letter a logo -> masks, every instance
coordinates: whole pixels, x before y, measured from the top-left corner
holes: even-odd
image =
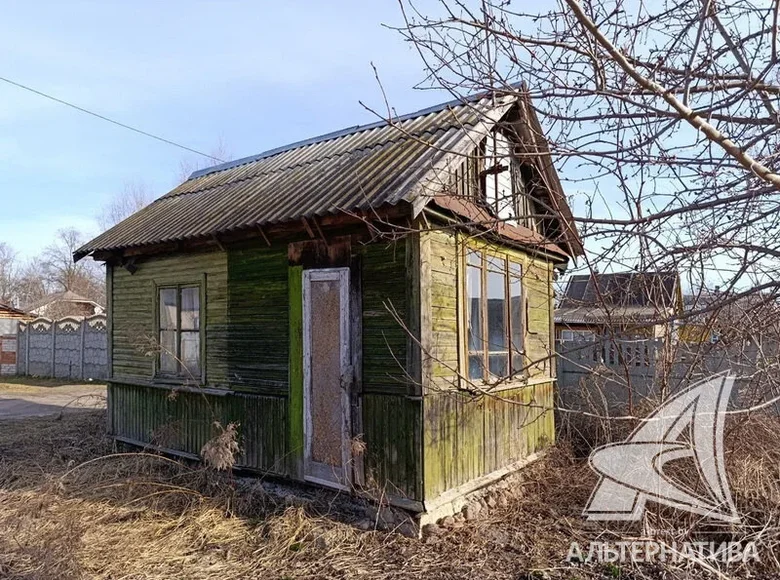
[[[636,521],[642,517],[647,499],[653,501],[721,521],[734,523],[740,520],[733,502],[725,475],[723,448],[723,436],[725,413],[734,381],[733,377],[721,373],[698,383],[674,396],[644,420],[625,442],[609,444],[594,449],[589,458],[589,465],[601,477],[583,513],[590,520],[613,520]],[[664,471],[664,465],[669,461],[682,459],[692,460],[697,469],[702,485],[695,490],[686,487],[670,478]]]

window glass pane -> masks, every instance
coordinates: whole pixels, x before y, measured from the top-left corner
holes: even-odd
[[[471,379],[482,379],[484,376],[484,367],[482,353],[478,354],[473,354],[469,355],[468,360],[468,377]]]
[[[495,145],[494,134],[490,134],[486,139],[485,152],[485,169],[487,172],[485,176],[485,199],[488,205],[495,208],[496,202],[496,175],[494,168],[499,162]]]
[[[200,365],[200,336],[198,332],[183,332],[181,334],[181,347],[182,375],[187,378],[198,380],[201,374]]]
[[[507,352],[502,354],[489,354],[489,372],[493,375],[499,377],[505,377],[509,375],[508,362],[508,356]]]
[[[176,329],[176,323],[177,319],[176,312],[176,289],[172,288],[162,288],[159,292],[159,328],[162,330],[172,330]]]
[[[525,178],[522,171],[520,163],[513,161],[511,165],[512,169],[512,174],[513,188],[514,192],[518,197],[526,194],[528,189]]]
[[[468,351],[479,351],[484,350],[484,342],[482,334],[481,293],[481,268],[470,265],[467,268],[467,293],[468,315]]]
[[[482,265],[482,254],[479,252],[468,250],[467,255],[467,263],[472,266],[481,267]]]
[[[519,162],[513,161],[511,165],[512,169],[512,184],[514,200],[514,207],[515,217],[527,225],[526,217],[528,213],[526,205],[527,195],[527,188]]]
[[[508,352],[508,332],[507,317],[505,260],[491,257],[488,261],[487,284],[488,352]]]
[[[162,330],[160,333],[160,372],[168,374],[176,373],[178,369],[178,365],[176,359],[176,331],[170,330]]]
[[[199,325],[200,305],[199,306],[200,293],[198,287],[181,288],[181,328],[184,330],[195,330],[199,329]]]
[[[524,333],[525,331],[523,318],[522,285],[522,268],[520,264],[510,262],[509,267],[510,281],[510,317],[511,339],[512,363],[512,373],[516,372],[520,370],[524,367],[524,363],[522,354],[524,347]]]

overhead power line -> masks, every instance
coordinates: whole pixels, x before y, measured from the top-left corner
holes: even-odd
[[[187,151],[220,162],[224,162],[224,160],[181,144],[115,120],[64,100],[35,89],[7,78],[0,76],[1,81],[61,104],[128,130]]]

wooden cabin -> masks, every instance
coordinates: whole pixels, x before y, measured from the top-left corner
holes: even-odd
[[[553,440],[553,276],[582,248],[538,122],[525,96],[492,94],[461,102],[452,102],[384,122],[339,131],[196,172],[177,188],[77,250],[75,260],[88,255],[106,262],[110,352],[109,430],[120,441],[194,458],[223,425],[237,423],[241,450],[237,465],[252,471],[384,498],[412,511],[438,513],[455,499],[516,469]]]

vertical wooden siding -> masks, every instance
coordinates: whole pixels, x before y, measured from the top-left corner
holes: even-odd
[[[286,395],[288,391],[289,311],[287,246],[270,247],[258,242],[229,248],[227,261],[228,275],[228,362],[231,389],[263,394]]]
[[[419,398],[412,397],[417,388],[406,374],[407,353],[412,341],[406,328],[412,306],[409,297],[417,295],[407,285],[415,278],[407,276],[407,244],[416,243],[414,237],[394,244],[381,243],[364,246],[360,251],[362,296],[363,392],[362,396],[364,440],[367,446],[364,458],[365,479],[369,490],[422,500],[421,459],[422,434],[421,429],[422,410]],[[387,307],[392,307],[401,321],[397,320]]]
[[[430,328],[425,340],[425,349],[428,354],[429,388],[442,389],[457,388],[457,371],[459,363],[458,351],[459,347],[458,326],[459,282],[458,273],[459,269],[458,246],[455,234],[448,232],[428,231],[421,234],[421,260],[429,277],[427,286],[424,278],[421,293],[427,293],[426,301],[429,305],[430,312],[428,317]]]
[[[290,452],[289,462],[291,475],[302,480],[304,476],[304,393],[303,328],[303,283],[302,274],[303,270],[301,266],[290,266],[288,274],[289,302],[289,401],[288,405],[289,445]]]
[[[390,309],[394,309],[401,321],[405,321],[407,313],[406,258],[405,240],[394,243],[378,243],[364,246],[361,250],[362,292],[363,391],[367,393],[406,394],[410,392],[410,385],[404,371],[407,349],[408,335],[403,325],[395,319]]]
[[[152,359],[135,347],[131,337],[154,334],[154,284],[188,281],[206,274],[206,335],[207,386],[226,386],[240,393],[218,396],[179,392],[170,400],[168,390],[117,383],[111,387],[111,418],[115,435],[142,442],[149,442],[187,453],[198,454],[203,444],[214,434],[213,421],[239,421],[245,455],[241,465],[301,477],[296,461],[302,442],[300,399],[302,388],[300,373],[300,303],[300,287],[301,267],[288,267],[287,249],[248,244],[229,247],[227,252],[158,258],[142,263],[135,276],[116,268],[113,294],[116,326],[114,348],[116,376],[152,380]],[[407,241],[392,244],[380,243],[353,248],[360,265],[361,303],[363,436],[367,446],[364,461],[366,480],[387,492],[421,500],[422,493],[422,407],[404,367],[412,340],[389,308],[404,322],[408,317],[410,289],[407,273]],[[172,438],[169,443],[159,440],[164,435]],[[290,398],[290,386],[299,387]]]
[[[155,336],[155,285],[192,282],[200,283],[205,275],[206,285],[205,323],[206,359],[206,381],[212,385],[223,385],[227,379],[227,342],[226,333],[227,311],[227,258],[225,252],[208,252],[159,257],[137,262],[138,270],[132,275],[125,269],[117,266],[112,268],[111,300],[111,346],[112,376],[150,379],[153,373]]]
[[[424,494],[427,501],[434,499],[442,493],[519,461],[542,449],[554,440],[553,399],[552,383],[537,384],[500,392],[500,398],[487,396],[478,399],[459,392],[439,392],[425,396],[424,443],[424,469],[425,477]]]
[[[110,410],[114,435],[138,442],[148,443],[167,449],[198,455],[205,442],[219,433],[215,425],[217,421],[224,427],[232,422],[238,424],[239,442],[241,449],[240,466],[282,475],[287,474],[287,419],[286,398],[240,394],[217,396],[203,393],[181,392],[173,393],[166,389],[119,384],[112,384],[109,388],[112,404]]]
[[[364,437],[367,444],[364,459],[366,474],[365,480],[367,489],[379,496],[388,494],[422,501],[422,424],[422,404],[420,400],[402,396],[381,394],[364,394],[363,399]]]

